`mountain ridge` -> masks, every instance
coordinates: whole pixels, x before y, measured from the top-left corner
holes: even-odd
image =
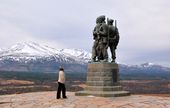
[[[88,53],[87,51],[76,49],[57,49],[50,47],[46,45],[41,45],[37,43],[33,42],[22,42],[24,43],[19,43],[11,47],[0,52],[0,70],[7,71],[53,71],[57,69],[58,67],[63,65],[68,71],[74,70],[75,72],[76,70],[77,69],[83,69],[81,70],[85,71],[85,66],[89,60],[91,53]],[[74,66],[75,68],[75,69],[73,68]]]
[[[0,50],[0,71],[23,71],[30,72],[28,71],[35,72],[53,72],[57,70],[60,66],[64,66],[64,67],[67,71],[80,72],[87,72],[87,64],[91,57],[91,53],[81,49],[56,49],[46,45],[42,45],[38,43],[34,42],[25,42],[21,43],[18,43],[7,49]],[[149,71],[153,71],[157,72],[161,71],[165,71],[169,72],[170,68],[168,67],[163,66],[156,64],[147,62],[140,65],[131,65],[119,64],[120,70],[121,73],[127,72],[127,70],[132,72],[145,71],[145,72]]]
[[[13,57],[14,61],[16,56],[16,61],[18,58],[27,60],[32,59],[36,59],[36,57],[40,58],[41,57],[49,57],[60,58],[62,62],[65,61],[65,62],[73,60],[75,61],[73,62],[86,63],[88,62],[91,55],[91,53],[86,52],[88,51],[77,49],[56,49],[45,45],[41,45],[37,43],[33,42],[25,42],[23,43],[19,43],[7,49],[0,52],[0,57],[1,61],[5,57],[11,57],[11,60]],[[58,60],[57,58],[56,61],[60,62],[59,58]],[[84,60],[86,61],[83,61]]]

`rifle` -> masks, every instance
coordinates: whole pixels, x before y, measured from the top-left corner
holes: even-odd
[[[117,20],[115,20],[115,26],[117,34],[116,32],[116,38],[115,49],[116,49],[119,42],[119,35],[117,25]]]
[[[107,26],[109,22],[109,18],[107,18]]]
[[[115,20],[115,26],[117,29],[117,20]]]
[[[109,18],[107,18],[107,22],[108,30],[107,38],[108,36],[107,44],[106,48],[107,47],[109,46],[109,37],[110,39],[109,32]]]

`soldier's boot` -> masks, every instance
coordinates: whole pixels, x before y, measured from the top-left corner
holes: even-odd
[[[104,59],[103,62],[108,62],[108,59]]]
[[[91,62],[97,62],[96,59],[96,57],[92,58]]]
[[[114,63],[115,61],[115,59],[114,59],[110,62]]]

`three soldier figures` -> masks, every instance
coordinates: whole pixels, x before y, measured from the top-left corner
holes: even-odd
[[[119,40],[119,35],[118,28],[116,26],[116,20],[115,23],[115,27],[113,24],[114,20],[110,19],[107,19],[107,25],[105,21],[105,16],[103,15],[98,17],[97,17],[96,21],[96,25],[93,31],[93,35],[94,43],[92,49],[92,62],[108,62],[108,54],[107,50],[109,46],[111,52],[112,60],[111,62],[115,62],[116,56],[115,51],[117,47]]]

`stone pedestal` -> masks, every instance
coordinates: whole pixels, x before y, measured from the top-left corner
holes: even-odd
[[[80,96],[90,95],[97,96],[106,97],[110,97],[127,96],[131,94],[127,91],[123,91],[123,90],[119,83],[119,69],[118,64],[114,63],[110,63],[104,62],[103,63],[99,62],[100,63],[89,63],[88,66],[87,80],[86,82],[87,86],[84,91],[79,91],[75,93],[75,95]]]

